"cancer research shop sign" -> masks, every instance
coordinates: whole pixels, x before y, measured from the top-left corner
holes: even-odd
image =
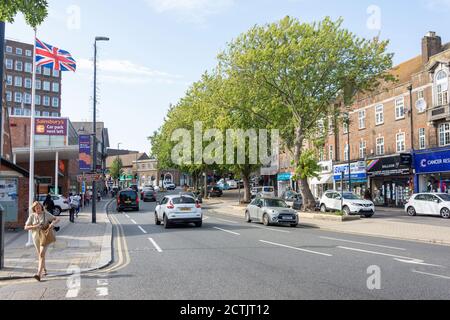
[[[450,171],[450,149],[445,151],[435,152],[431,153],[417,154],[415,156],[415,165],[416,173],[421,174],[441,172],[446,172]]]

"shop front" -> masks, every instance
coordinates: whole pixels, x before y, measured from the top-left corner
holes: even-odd
[[[416,173],[415,180],[415,192],[439,192],[450,193],[450,149],[435,149],[422,152],[417,152],[414,157],[414,161]]]
[[[293,177],[292,173],[288,172],[283,172],[285,173],[278,173],[277,178],[277,184],[278,196],[281,197],[281,195],[285,192],[290,190],[294,190],[293,185],[294,183],[292,179]]]
[[[402,164],[401,156],[392,156],[367,161],[367,174],[370,181],[370,194],[376,206],[397,207],[404,207],[414,190],[414,182],[411,167],[411,165],[406,164]]]
[[[359,161],[351,163],[350,168],[350,175],[349,172],[349,164],[335,165],[333,171],[333,175],[335,184],[335,188],[339,191],[340,190],[349,191],[349,186],[351,182],[351,191],[362,197],[364,196],[368,188],[367,189],[368,178],[367,180],[366,161]]]
[[[311,190],[313,194],[316,199],[320,199],[326,191],[334,189],[333,170],[333,165],[332,161],[324,161],[318,163],[321,168],[321,172],[317,178],[312,178],[310,181]]]

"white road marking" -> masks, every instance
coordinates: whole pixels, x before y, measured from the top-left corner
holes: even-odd
[[[101,297],[108,296],[109,292],[108,288],[106,287],[98,287],[100,288],[96,288],[97,293],[97,297]]]
[[[422,274],[422,275],[426,275],[438,278],[447,279],[445,280],[450,280],[450,277],[448,276],[446,276],[435,274],[430,273],[422,272],[416,270],[412,270],[413,273]]]
[[[78,289],[71,289],[67,291],[66,298],[68,299],[72,299],[77,298],[80,290]]]
[[[129,219],[130,219],[130,216],[127,214],[124,215]]]
[[[239,236],[241,235],[238,233],[223,229],[221,228],[215,227],[213,228],[227,233],[228,233]]]
[[[135,220],[131,219],[131,222],[136,225],[137,225],[137,222]]]
[[[234,224],[238,224],[238,222],[224,219],[217,218],[213,218],[215,219],[223,222],[226,222]]]
[[[140,226],[137,227],[145,234],[147,234],[147,231],[145,230]]]
[[[149,238],[149,240],[153,245],[155,248],[159,253],[163,252],[163,251],[155,241],[151,238]]]
[[[267,230],[283,233],[292,233],[289,231],[283,230],[271,228],[263,227],[254,225],[250,225],[255,228]]]
[[[260,242],[272,245],[286,248],[304,252],[314,254],[323,256],[332,257],[332,255],[314,251],[308,250],[290,246],[272,242],[261,240],[260,241]]]
[[[409,257],[405,257],[396,255],[379,252],[365,250],[353,248],[339,246],[338,248],[346,250],[359,252],[371,254],[384,256],[391,257],[395,260],[399,262],[414,264],[429,265],[427,266],[443,267],[438,265],[425,264],[423,260]]]
[[[107,286],[109,285],[109,281],[106,279],[99,279],[101,280],[97,280],[97,286],[101,286],[102,287]]]
[[[406,249],[395,247],[388,246],[361,242],[354,241],[341,239],[328,237],[320,237],[320,238],[328,240],[343,242],[366,245],[371,246],[389,249],[397,250],[402,251],[406,251]]]

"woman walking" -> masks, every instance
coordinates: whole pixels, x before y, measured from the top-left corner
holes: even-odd
[[[43,276],[47,275],[46,265],[45,263],[47,250],[49,245],[55,242],[54,230],[53,229],[60,220],[49,213],[44,208],[39,202],[34,202],[31,208],[31,214],[28,219],[25,226],[25,231],[31,231],[39,262],[38,271],[34,278],[40,282],[42,277]]]

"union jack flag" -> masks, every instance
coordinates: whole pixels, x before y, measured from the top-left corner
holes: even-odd
[[[72,57],[70,53],[53,46],[47,44],[43,42],[36,38],[36,66],[47,67],[54,70],[63,71],[76,71],[76,61]]]

